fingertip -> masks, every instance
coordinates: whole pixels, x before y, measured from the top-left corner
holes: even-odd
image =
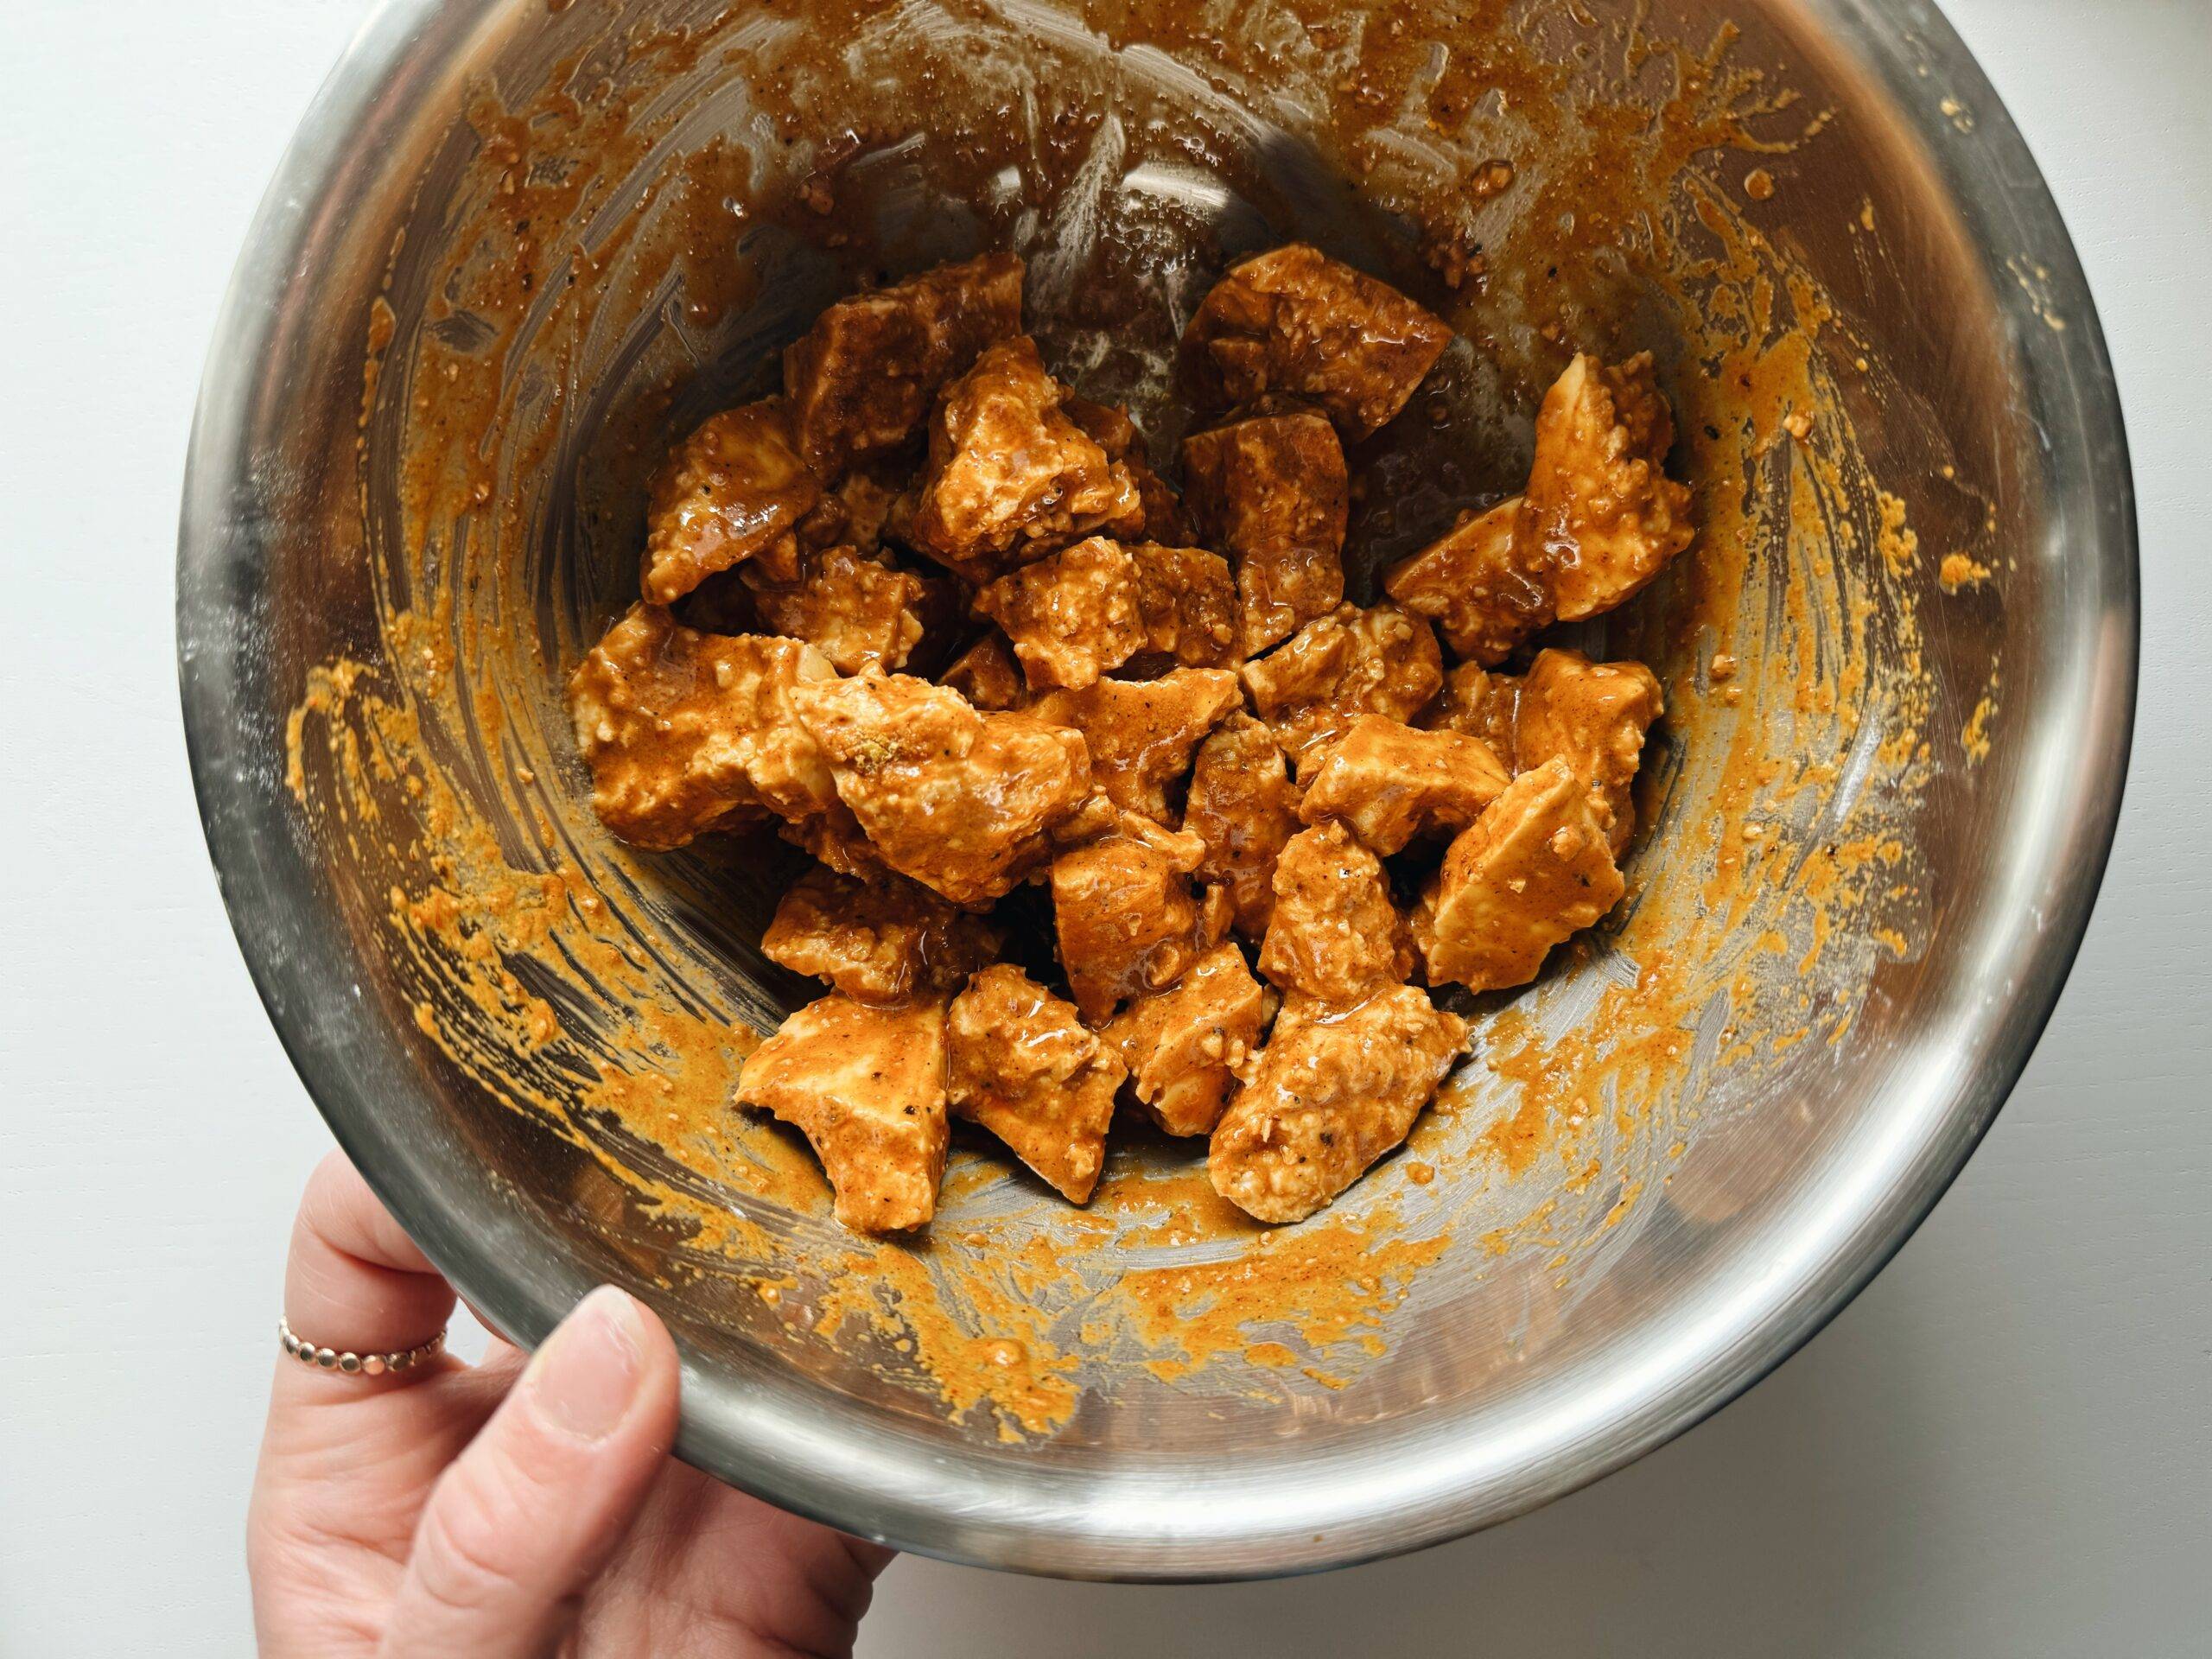
[[[419,1248],[393,1218],[342,1150],[333,1149],[318,1164],[307,1182],[298,1217],[298,1230],[348,1255],[382,1268],[433,1276],[436,1270]]]
[[[657,1442],[669,1438],[665,1422],[674,1416],[677,1365],[673,1343],[657,1316],[635,1298],[612,1286],[601,1286],[583,1299],[541,1346],[525,1370],[523,1385],[535,1409],[554,1430],[582,1442],[595,1445],[632,1426]]]
[[[445,1326],[454,1302],[452,1291],[340,1152],[323,1158],[307,1183],[290,1238],[282,1307],[290,1327],[304,1343],[366,1354],[403,1351],[429,1342]],[[389,1390],[416,1380],[426,1371],[386,1381],[322,1376],[293,1367],[290,1382],[279,1385],[283,1399],[315,1401],[353,1397],[365,1387]]]

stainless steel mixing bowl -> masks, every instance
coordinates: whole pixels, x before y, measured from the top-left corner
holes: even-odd
[[[1726,1402],[1802,1344],[1884,1263],[1954,1177],[2021,1071],[2088,918],[2121,796],[2135,684],[2137,582],[2128,465],[2110,365],[2064,226],[1998,99],[1934,7],[1900,0],[1395,8],[1262,0],[1146,9],[1012,0],[795,7],[836,50],[794,71],[793,2],[390,0],[372,14],[307,117],[251,233],[216,337],[192,444],[179,560],[179,652],[193,766],[221,888],[271,1018],[333,1130],[434,1261],[505,1332],[534,1343],[593,1282],[620,1280],[664,1310],[687,1358],[683,1455],[773,1501],[903,1547],[998,1566],[1089,1576],[1198,1578],[1306,1570],[1432,1542],[1522,1511],[1626,1463]],[[1551,1034],[1621,1020],[1640,974],[1688,976],[1663,1087],[1612,1065],[1590,1112],[1561,1106],[1566,1050],[1515,1072],[1497,1007],[1459,1108],[1423,1130],[1433,1184],[1386,1167],[1315,1225],[1370,1227],[1378,1284],[1338,1328],[1313,1324],[1334,1281],[1255,1314],[1245,1350],[1185,1366],[1109,1311],[1135,1274],[1268,1249],[1248,1237],[1164,1243],[1144,1195],[1174,1150],[1140,1140],[1116,1154],[1131,1201],[1084,1236],[979,1147],[963,1150],[936,1241],[906,1261],[946,1287],[956,1336],[1055,1343],[1061,1410],[1033,1421],[982,1381],[962,1395],[898,1325],[824,1335],[836,1236],[819,1206],[748,1184],[778,1145],[758,1135],[684,1160],[588,1093],[714,1063],[624,1028],[578,986],[636,974],[692,1020],[765,1027],[805,992],[752,948],[785,865],[770,847],[640,864],[596,834],[558,711],[558,677],[632,582],[637,459],[723,397],[856,272],[791,191],[817,175],[865,205],[873,245],[906,267],[1000,239],[1025,248],[1058,362],[1157,416],[1161,391],[1143,329],[1086,305],[1120,281],[1158,336],[1227,251],[1305,234],[1451,300],[1417,257],[1425,240],[1484,325],[1433,415],[1481,464],[1414,456],[1362,522],[1370,560],[1520,466],[1547,296],[1576,277],[1528,265],[1530,237],[1586,235],[1637,248],[1707,311],[1656,304],[1634,270],[1574,299],[1592,343],[1659,346],[1678,398],[1732,373],[1741,422],[1686,422],[1726,593],[1655,598],[1678,720],[1657,747],[1633,913],[1523,1002]],[[1681,148],[1641,208],[1560,210],[1558,145],[1527,142],[1586,83],[1669,73],[1683,113],[1717,95],[1743,122]],[[1341,54],[1394,56],[1425,117],[1333,149],[1311,105],[1365,94]],[[960,1257],[1022,1250],[993,1308],[954,1294]],[[1818,760],[1789,796],[1764,771],[1731,796],[1729,743],[1748,761]],[[883,98],[883,54],[928,64],[929,98]],[[1733,355],[1695,337],[1700,315],[1752,317]],[[1728,641],[1745,659],[1738,709],[1713,657]],[[1497,1126],[1517,1121],[1539,1142],[1516,1173]],[[1834,897],[1847,840],[1862,853],[1849,906]],[[1449,225],[1420,222],[1423,169]],[[1797,376],[1777,402],[1752,371]]]

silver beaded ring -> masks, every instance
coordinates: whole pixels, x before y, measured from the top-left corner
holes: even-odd
[[[448,1333],[442,1330],[427,1341],[404,1351],[362,1354],[317,1345],[297,1337],[291,1330],[286,1319],[279,1316],[278,1332],[284,1353],[304,1364],[324,1370],[350,1375],[372,1376],[408,1372],[442,1351]]]

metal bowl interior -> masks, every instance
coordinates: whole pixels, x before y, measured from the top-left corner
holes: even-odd
[[[1956,1173],[2026,1061],[2086,925],[2120,804],[2135,690],[2136,560],[2124,431],[2096,318],[2058,216],[1995,96],[1931,7],[1853,0],[1698,4],[1236,6],[541,4],[540,0],[391,0],[372,16],[311,111],[252,231],[218,332],[192,444],[178,572],[180,663],[196,782],[224,895],[273,1020],[338,1137],[428,1252],[503,1330],[533,1343],[594,1282],[623,1282],[663,1309],[686,1355],[683,1456],[777,1503],[907,1549],[1084,1577],[1207,1578],[1313,1569],[1433,1542],[1516,1513],[1621,1465],[1716,1408],[1790,1353],[1883,1264]],[[1131,1138],[1090,1217],[1066,1211],[980,1143],[962,1145],[931,1240],[869,1251],[838,1234],[793,1144],[720,1108],[742,1040],[809,995],[754,949],[793,857],[772,841],[642,861],[596,830],[559,705],[565,670],[632,591],[639,491],[668,435],[762,382],[767,354],[863,276],[1007,244],[1028,254],[1039,335],[1083,391],[1130,400],[1172,454],[1166,342],[1228,256],[1295,235],[1395,276],[1465,331],[1408,436],[1380,446],[1354,535],[1358,575],[1517,476],[1535,391],[1567,344],[1660,353],[1708,531],[1689,565],[1592,640],[1647,653],[1670,689],[1624,915],[1524,996],[1474,1005],[1483,1046],[1410,1148],[1316,1222],[1270,1237],[1192,1219],[1188,1148]]]

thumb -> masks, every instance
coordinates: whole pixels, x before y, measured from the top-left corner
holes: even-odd
[[[578,1599],[625,1535],[665,1461],[676,1429],[678,1366],[673,1343],[658,1319],[639,1302],[611,1287],[587,1296],[540,1348],[515,1388],[471,1445],[439,1479],[423,1513],[380,1650],[391,1659],[524,1659],[547,1653],[571,1622]]]

